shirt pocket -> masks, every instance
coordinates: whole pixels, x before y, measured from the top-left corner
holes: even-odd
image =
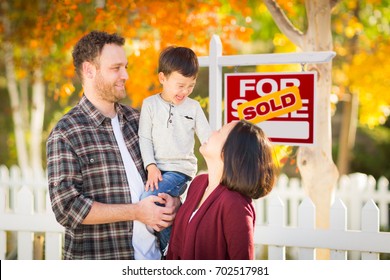
[[[84,154],[80,156],[81,164],[81,172],[83,184],[84,193],[88,196],[94,196],[93,193],[99,193],[104,192],[103,188],[108,185],[105,178],[109,178],[108,170],[106,161],[104,159],[104,154],[95,150],[94,152],[89,152]]]
[[[190,113],[180,113],[179,116],[179,123],[182,124],[184,130],[192,131],[195,127],[195,115]]]
[[[82,169],[86,169],[87,170],[97,168],[102,165],[103,159],[102,161],[103,155],[101,152],[97,152],[95,151],[93,152],[87,152],[81,155],[80,156],[82,167]]]

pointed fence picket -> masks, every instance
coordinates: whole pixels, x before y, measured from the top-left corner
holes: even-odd
[[[20,171],[16,166],[8,170],[4,166],[0,166],[0,259],[6,259],[9,245],[7,242],[7,236],[12,233],[16,233],[16,238],[17,258],[23,260],[29,260],[33,259],[34,245],[34,234],[39,233],[43,233],[45,242],[45,259],[62,259],[62,246],[64,234],[64,228],[58,224],[51,209],[50,202],[47,190],[47,181],[44,176],[34,177],[30,175],[26,176],[22,176]]]
[[[384,177],[379,178],[377,182],[372,176],[361,173],[354,173],[341,176],[336,189],[334,196],[340,198],[346,206],[349,212],[347,222],[347,228],[352,229],[360,229],[361,225],[361,208],[371,199],[375,202],[379,209],[380,213],[380,226],[385,229],[390,229],[390,221],[389,217],[390,211],[390,197],[389,180]],[[300,179],[296,178],[288,178],[285,174],[281,174],[278,179],[276,186],[271,194],[275,194],[279,196],[284,205],[285,217],[287,225],[296,226],[298,219],[298,206],[307,196],[301,185]],[[257,219],[257,224],[264,224],[266,221],[267,202],[268,198],[256,200]]]
[[[286,247],[297,247],[299,250],[297,259],[315,259],[315,250],[318,248],[330,249],[330,259],[337,259],[347,260],[347,251],[360,251],[362,260],[379,259],[379,253],[390,253],[390,232],[379,232],[379,210],[373,200],[369,200],[362,209],[362,230],[346,230],[346,207],[340,199],[337,199],[331,208],[330,229],[315,229],[315,207],[309,198],[305,198],[299,206],[298,223],[297,227],[286,226],[284,222],[285,220],[285,206],[278,196],[273,196],[270,200],[269,206],[268,225],[257,225],[255,229],[255,244],[264,244],[268,246],[268,259],[277,259],[282,260],[286,259]]]
[[[38,233],[43,232],[45,236],[45,259],[61,259],[62,255],[62,243],[64,231],[64,228],[57,223],[51,208],[47,208],[45,212],[37,213],[34,212],[34,198],[33,194],[29,188],[24,186],[17,192],[16,201],[16,207],[14,212],[6,211],[5,207],[5,194],[3,189],[0,189],[0,246],[0,259],[5,259],[6,255],[6,232],[17,232],[17,258],[21,260],[33,260],[33,243],[34,233]],[[50,202],[47,196],[47,206]]]

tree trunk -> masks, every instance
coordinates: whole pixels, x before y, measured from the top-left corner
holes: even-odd
[[[22,118],[24,126],[23,129],[26,130],[29,123],[29,93],[28,95],[29,89],[29,80],[26,76],[25,78],[21,79],[19,83],[19,89],[20,95],[19,93],[20,99],[20,111],[22,115]]]
[[[358,112],[359,101],[358,94],[350,91],[350,87],[348,87],[348,94],[344,94],[345,97],[343,99],[342,122],[340,128],[339,151],[337,160],[337,164],[340,174],[346,174],[349,172],[350,164],[350,154],[355,144],[355,140],[357,128]],[[345,59],[345,63],[351,63],[354,57],[358,51],[359,39],[359,34],[355,34],[349,41],[349,52]],[[353,11],[354,16],[360,21],[360,1],[357,1],[356,5]]]
[[[304,188],[312,200],[316,207],[316,228],[325,229],[329,227],[330,207],[333,201],[334,193],[336,187],[339,174],[337,169],[332,159],[331,105],[330,101],[331,83],[331,74],[332,64],[330,62],[315,66],[318,72],[319,76],[317,84],[317,119],[315,141],[316,145],[312,147],[300,147],[297,156],[297,162],[302,178],[302,183]],[[322,0],[311,0],[305,2],[308,21],[308,29],[304,40],[302,49],[305,51],[328,51],[333,49],[331,29],[331,2]],[[317,255],[317,259],[325,259],[329,258],[329,251],[318,250]]]
[[[321,64],[310,66],[308,70],[316,70],[318,74],[317,89],[316,93],[317,99],[317,106],[315,136],[315,145],[308,147],[303,146],[299,148],[297,156],[297,164],[301,174],[303,187],[308,195],[316,206],[316,227],[324,229],[329,227],[330,208],[332,201],[338,178],[338,171],[332,159],[331,107],[330,109],[331,75],[332,63]],[[290,40],[304,51],[329,51],[333,49],[332,44],[331,21],[331,9],[338,2],[333,0],[309,0],[305,1],[308,24],[308,28],[306,33],[302,33],[294,27],[274,0],[264,0],[274,19],[279,28]],[[317,259],[325,259],[329,258],[329,251],[317,250]]]
[[[34,73],[34,80],[32,92],[31,122],[30,128],[31,134],[31,142],[30,146],[31,158],[31,166],[33,170],[33,174],[36,176],[40,176],[43,175],[42,158],[42,137],[44,117],[45,101],[45,91],[44,84],[42,76],[42,72],[40,68],[37,68]]]
[[[358,99],[357,94],[348,94],[348,100],[343,100],[343,105],[342,120],[340,128],[339,151],[337,161],[337,165],[340,175],[348,174],[350,170],[350,166],[351,152],[353,149],[355,142],[356,133],[357,127]]]
[[[45,90],[42,71],[39,65],[34,71],[32,80],[27,76],[20,80],[19,87],[15,71],[14,57],[13,55],[14,51],[12,43],[8,39],[12,31],[10,22],[7,16],[9,7],[7,1],[1,3],[4,13],[0,16],[4,27],[4,41],[3,45],[4,55],[4,61],[8,91],[10,98],[13,117],[15,138],[18,162],[23,174],[31,176],[31,169],[35,176],[43,175],[42,158],[42,137],[44,117],[45,101]],[[32,81],[32,100],[31,105],[29,99],[29,81]]]
[[[5,41],[3,42],[4,58],[5,71],[6,73],[7,86],[10,98],[13,117],[14,123],[14,129],[17,152],[18,162],[19,166],[23,172],[27,172],[29,164],[26,141],[25,140],[25,134],[22,110],[19,97],[19,93],[16,80],[13,56],[13,46],[8,40],[11,33],[11,29],[9,20],[7,16],[8,7],[8,3],[5,1],[1,3],[3,12],[1,19],[3,23]]]

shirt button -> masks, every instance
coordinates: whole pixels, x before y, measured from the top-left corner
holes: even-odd
[[[92,157],[89,161],[90,163],[94,163],[94,159]]]

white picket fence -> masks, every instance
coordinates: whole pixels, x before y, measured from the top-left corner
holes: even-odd
[[[330,217],[330,228],[325,230],[315,229],[315,206],[309,198],[305,198],[299,206],[297,227],[288,227],[284,226],[285,215],[283,202],[277,196],[269,201],[268,213],[268,224],[256,226],[255,235],[255,244],[268,244],[268,259],[282,260],[286,259],[286,248],[291,247],[298,250],[292,252],[296,259],[312,260],[316,258],[316,252],[317,248],[330,249],[330,259],[337,260],[348,260],[348,255],[352,250],[351,258],[356,259],[356,252],[360,253],[363,260],[380,260],[380,253],[390,253],[390,232],[379,232],[379,210],[373,200],[368,201],[362,209],[362,224],[360,230],[347,230],[347,209],[341,199],[337,199],[331,208]]]
[[[376,259],[385,254],[388,259],[390,255],[390,232],[381,232],[379,230],[390,231],[390,192],[388,179],[381,177],[377,182],[372,176],[361,173],[354,173],[340,177],[335,193],[330,215],[330,228],[326,230],[315,230],[315,206],[302,189],[300,180],[296,178],[289,178],[283,174],[279,176],[277,185],[268,197],[256,201],[256,209],[257,217],[255,235],[255,242],[259,248],[257,253],[259,258],[276,259],[286,259],[288,254],[291,259],[315,259],[315,248],[323,248],[330,249],[330,259]],[[268,251],[268,255],[264,256]]]
[[[335,259],[378,259],[381,254],[390,254],[390,233],[380,231],[380,226],[385,229],[389,229],[389,210],[390,200],[389,181],[383,177],[376,182],[374,177],[359,173],[355,173],[340,178],[331,212],[330,228],[326,230],[315,229],[315,207],[306,195],[300,185],[300,180],[295,178],[288,178],[284,174],[280,175],[276,187],[269,196],[255,201],[257,216],[255,234],[256,252],[258,258],[267,259],[315,259],[316,248],[325,248],[330,249],[330,258]],[[41,234],[44,238],[44,259],[61,259],[64,233],[64,228],[57,223],[51,210],[47,189],[47,181],[45,176],[35,176],[31,175],[27,178],[22,177],[19,169],[14,166],[8,169],[4,166],[0,166],[0,259],[6,259],[10,254],[10,239],[15,241],[17,250],[16,254],[17,258],[26,260],[34,258],[34,235]]]
[[[360,173],[353,173],[348,175],[344,175],[340,177],[334,197],[342,200],[348,210],[347,229],[359,230],[361,226],[361,209],[368,201],[373,200],[379,208],[380,218],[380,226],[386,229],[390,229],[390,195],[389,180],[384,177],[379,178],[377,182],[373,176]],[[296,178],[288,178],[285,174],[281,174],[278,178],[277,184],[270,196],[265,199],[261,199],[257,201],[258,221],[261,224],[265,224],[267,218],[265,212],[267,203],[272,195],[277,195],[281,200],[284,205],[285,219],[286,226],[297,226],[298,220],[298,208],[301,203],[307,196],[301,185],[300,179]]]
[[[42,250],[33,244],[37,242],[36,235],[41,234],[44,236],[44,259],[61,259],[64,234],[64,228],[56,221],[50,205],[47,189],[47,181],[44,175],[33,176],[32,172],[29,176],[23,177],[18,167],[14,166],[9,170],[4,166],[0,166],[0,259],[6,259],[6,257],[14,247],[17,249],[16,255],[18,259],[25,260],[29,260],[33,259],[34,253],[37,249]],[[15,247],[11,240],[16,240],[17,244]]]

